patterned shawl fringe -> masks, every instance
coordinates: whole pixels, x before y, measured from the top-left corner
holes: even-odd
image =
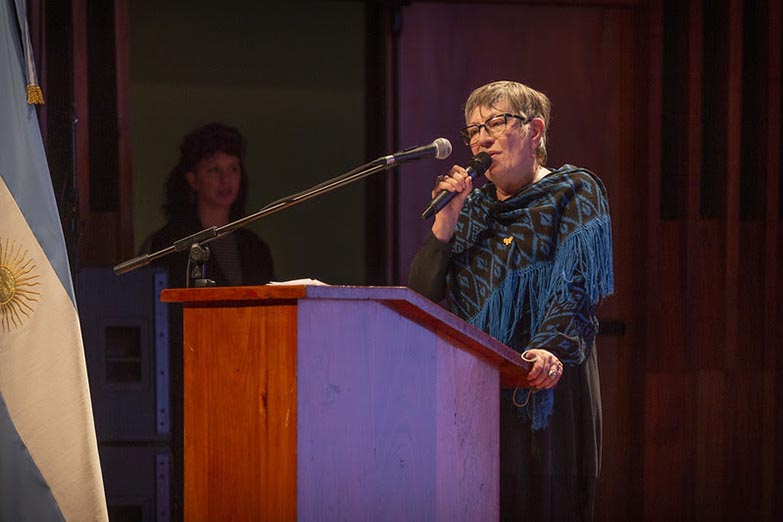
[[[575,230],[563,241],[552,260],[538,263],[520,270],[510,272],[503,282],[486,301],[480,312],[468,321],[510,347],[518,323],[523,315],[525,304],[529,302],[531,335],[537,332],[545,317],[548,302],[556,293],[567,292],[567,285],[572,281],[567,277],[578,272],[584,276],[587,294],[591,304],[596,304],[603,298],[613,293],[614,285],[612,263],[612,241],[610,220],[608,216],[601,216]],[[553,390],[541,390],[532,394],[525,409],[532,422],[533,430],[545,428],[553,409]]]

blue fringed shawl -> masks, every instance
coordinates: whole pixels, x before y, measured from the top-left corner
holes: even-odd
[[[589,171],[566,165],[501,203],[496,199],[494,185],[489,183],[469,196],[460,217],[451,251],[452,265],[448,275],[449,297],[452,308],[459,316],[521,353],[533,348],[545,349],[553,353],[566,365],[580,365],[589,354],[598,328],[595,309],[601,298],[613,292],[612,248],[611,227],[606,191],[601,181]],[[554,406],[552,389],[534,393],[524,411],[531,420],[533,429],[545,428]]]

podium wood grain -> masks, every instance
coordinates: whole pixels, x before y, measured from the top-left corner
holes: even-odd
[[[525,371],[518,354],[405,288],[315,287],[272,287],[164,290],[162,300],[184,303],[185,441],[185,520],[484,520],[498,517],[498,391],[502,367],[507,382],[522,383]]]

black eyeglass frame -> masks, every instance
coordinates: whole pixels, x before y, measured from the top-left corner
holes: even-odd
[[[469,147],[471,146],[471,139],[467,129],[476,128],[477,132],[475,136],[480,136],[481,128],[483,127],[489,136],[496,137],[490,130],[488,123],[493,120],[500,117],[504,117],[504,131],[508,124],[508,118],[514,118],[520,120],[523,125],[530,123],[535,116],[530,116],[526,118],[516,114],[508,113],[501,113],[488,118],[484,123],[471,125],[465,127],[460,129],[459,133],[462,138],[464,144]]]

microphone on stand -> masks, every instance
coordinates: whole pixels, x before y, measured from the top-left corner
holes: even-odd
[[[481,152],[472,157],[465,169],[471,179],[483,175],[492,163],[492,157],[486,152]],[[421,219],[426,219],[432,216],[438,212],[443,208],[454,198],[457,193],[446,190],[441,190],[433,199],[421,215]]]
[[[389,165],[417,159],[433,157],[437,159],[444,159],[450,156],[452,150],[452,146],[449,140],[441,137],[436,139],[429,145],[414,147],[389,155],[379,158],[378,162],[383,165]]]
[[[172,245],[153,253],[141,255],[114,266],[114,271],[118,275],[140,268],[161,257],[188,249],[213,240],[224,234],[228,234],[258,219],[359,180],[383,170],[389,169],[397,163],[424,158],[445,159],[452,153],[452,146],[447,138],[439,138],[428,145],[415,147],[382,157],[353,169],[346,173],[316,185],[304,191],[281,198],[265,206],[256,212],[219,227],[214,226],[177,241]]]

